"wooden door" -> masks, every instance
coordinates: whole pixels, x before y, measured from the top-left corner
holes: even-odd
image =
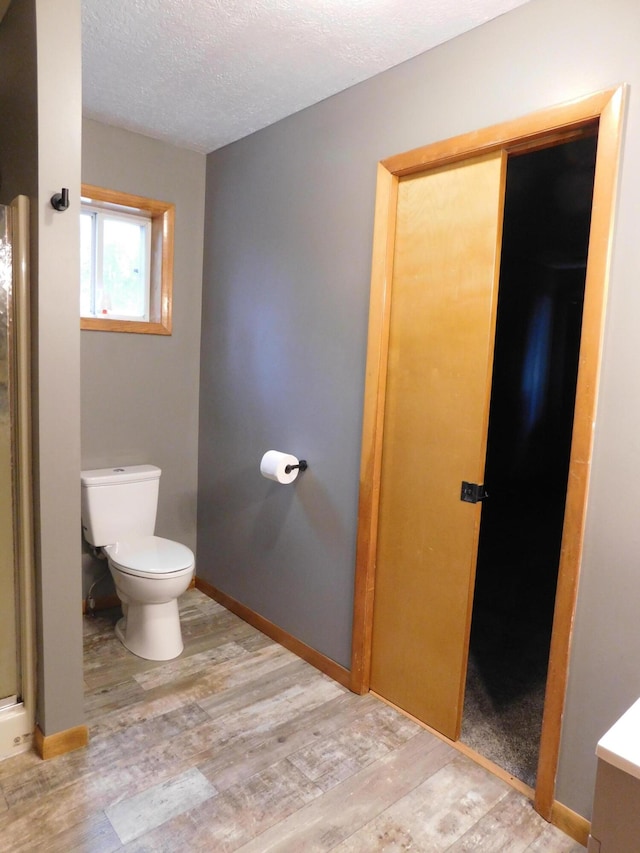
[[[460,501],[462,480],[482,484],[485,459],[506,165],[506,155],[500,151],[401,179],[398,188],[378,529],[372,645],[371,689],[454,740],[459,736],[465,679],[481,504]]]
[[[370,690],[375,601],[379,598],[376,580],[388,350],[388,343],[396,222],[396,205],[399,183],[406,177],[438,168],[444,164],[503,149],[510,153],[542,147],[559,138],[570,139],[599,128],[576,404],[563,536],[535,794],[535,809],[548,820],[567,822],[554,799],[562,721],[567,687],[569,654],[581,561],[594,430],[605,307],[613,242],[614,215],[627,92],[623,85],[501,123],[395,155],[378,164],[363,421],[350,687],[360,694]],[[378,683],[379,694],[385,687]]]

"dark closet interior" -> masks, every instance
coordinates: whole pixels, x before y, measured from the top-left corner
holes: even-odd
[[[483,503],[461,740],[529,785],[534,787],[562,532],[573,419],[597,139],[594,135],[510,157],[508,163],[494,362],[485,479],[488,498]]]

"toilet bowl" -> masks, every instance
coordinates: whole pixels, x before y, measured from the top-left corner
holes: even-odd
[[[104,547],[118,597],[122,603],[123,617],[116,625],[115,633],[124,646],[135,655],[148,660],[170,660],[182,654],[183,646],[177,599],[190,585],[194,572],[194,558],[192,552],[184,545],[157,536],[138,536]]]
[[[154,535],[159,486],[160,469],[149,464],[118,468],[83,471],[81,475],[82,513],[83,534],[88,543],[102,551],[106,557],[124,613],[115,628],[116,636],[131,653],[149,660],[170,660],[181,654],[183,647],[177,598],[189,587],[195,571],[194,554],[185,545]]]

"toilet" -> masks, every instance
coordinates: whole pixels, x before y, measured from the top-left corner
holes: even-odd
[[[189,586],[194,575],[195,562],[193,552],[184,545],[154,535],[161,469],[152,465],[135,465],[117,468],[81,471],[82,525],[85,540],[105,553],[124,615],[115,626],[116,636],[128,650],[139,657],[150,660],[170,660],[182,654],[183,646],[177,599]]]

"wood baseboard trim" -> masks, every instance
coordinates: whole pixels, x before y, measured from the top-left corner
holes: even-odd
[[[460,741],[453,741],[388,700],[373,691],[369,691],[380,700],[390,706],[422,727],[502,780],[533,802],[535,795],[535,790],[501,767]],[[554,801],[551,813],[550,823],[581,844],[586,847],[590,830],[590,822],[561,803]]]
[[[351,675],[349,671],[334,661],[304,643],[267,619],[202,579],[196,576],[195,581],[196,588],[257,629],[310,664],[342,685],[350,689]]]
[[[37,724],[34,733],[34,747],[37,753],[44,761],[87,746],[88,742],[88,727],[84,725],[79,726],[59,732],[49,736],[44,735]]]
[[[572,810],[558,801],[554,801],[552,806],[551,823],[558,828],[585,847],[587,847],[589,834],[591,827],[590,821]]]

